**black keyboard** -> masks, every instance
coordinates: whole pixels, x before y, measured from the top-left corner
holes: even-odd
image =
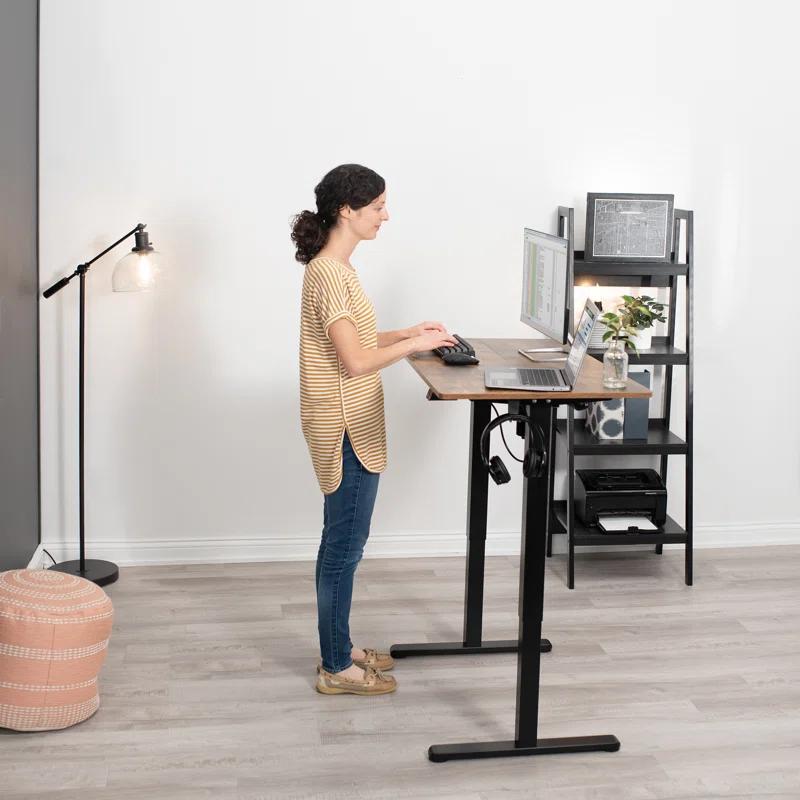
[[[448,346],[437,348],[432,351],[441,357],[448,353],[462,353],[473,356],[475,355],[475,351],[471,344],[457,334],[451,334],[451,336],[457,340],[457,344],[453,346]]]
[[[546,369],[524,368],[519,368],[520,379],[523,384],[527,386],[555,386],[560,385],[558,370]]]

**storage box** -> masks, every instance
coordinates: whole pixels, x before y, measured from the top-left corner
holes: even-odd
[[[625,408],[623,399],[612,399],[596,402],[589,402],[586,420],[586,426],[591,434],[601,439],[620,440],[624,437],[624,416]]]
[[[649,398],[633,399],[615,399],[588,403],[586,426],[590,433],[598,438],[612,440],[635,439],[646,439],[648,435]],[[645,387],[650,388],[652,374],[648,371],[629,373],[629,378]]]
[[[649,423],[649,398],[626,398],[625,402],[623,439],[647,439]],[[629,372],[629,378],[647,388],[651,388],[651,373],[647,370],[640,372]]]

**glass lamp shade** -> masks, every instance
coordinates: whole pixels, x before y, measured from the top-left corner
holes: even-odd
[[[112,288],[115,292],[138,291],[145,291],[153,288],[161,272],[160,264],[161,256],[153,248],[142,250],[134,250],[117,262],[112,275]]]

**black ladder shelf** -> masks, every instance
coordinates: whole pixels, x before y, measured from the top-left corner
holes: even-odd
[[[669,289],[667,335],[653,338],[651,348],[630,356],[630,366],[651,365],[664,367],[661,417],[650,419],[647,440],[598,440],[585,429],[582,420],[576,426],[574,405],[568,405],[566,420],[558,420],[554,430],[565,439],[567,458],[567,500],[554,500],[555,457],[550,460],[549,500],[550,510],[546,556],[552,556],[552,536],[567,533],[568,551],[568,588],[574,589],[575,547],[629,544],[655,545],[655,553],[662,554],[664,544],[685,544],[685,584],[693,585],[692,541],[693,487],[692,474],[693,436],[693,211],[674,209],[673,248],[671,262],[588,262],[583,260],[583,251],[574,251],[574,208],[558,206],[558,235],[568,239],[568,266],[571,276],[573,310],[575,281],[590,280],[593,285],[616,286],[664,287]],[[685,529],[669,516],[659,531],[634,534],[605,534],[576,520],[574,508],[575,457],[638,455],[660,455],[660,475],[666,486],[669,455],[683,455],[685,459]],[[686,367],[685,434],[682,439],[670,429],[672,398],[673,368]],[[685,306],[685,342],[681,350],[676,345],[675,325],[679,278],[684,278]],[[604,349],[589,349],[589,355],[602,361]],[[555,455],[555,433],[549,451]],[[681,242],[685,246],[681,258]]]

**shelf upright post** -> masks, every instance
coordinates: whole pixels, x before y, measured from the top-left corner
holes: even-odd
[[[669,295],[667,341],[670,348],[675,346],[676,307],[677,303],[677,285],[678,279],[676,275],[669,275]],[[666,364],[664,368],[664,386],[662,394],[662,416],[664,428],[670,431],[672,389],[673,381],[673,364]],[[680,212],[676,211],[673,220],[672,251],[672,262],[678,262],[680,253]],[[663,453],[660,457],[660,475],[665,487],[667,483],[668,467],[668,455]],[[655,549],[656,554],[663,554],[663,543],[658,543]]]
[[[574,589],[574,558],[575,552],[574,533],[575,523],[574,492],[575,468],[574,459],[575,455],[574,424],[574,407],[570,404],[567,410],[567,447],[568,459],[567,488],[568,486],[566,517],[568,540],[568,589]]]
[[[693,211],[686,212],[686,256],[687,264],[686,287],[686,350],[688,358],[686,368],[686,434],[687,450],[685,458],[686,477],[685,482],[685,527],[687,535],[685,557],[685,584],[691,586],[693,582],[693,265]]]

